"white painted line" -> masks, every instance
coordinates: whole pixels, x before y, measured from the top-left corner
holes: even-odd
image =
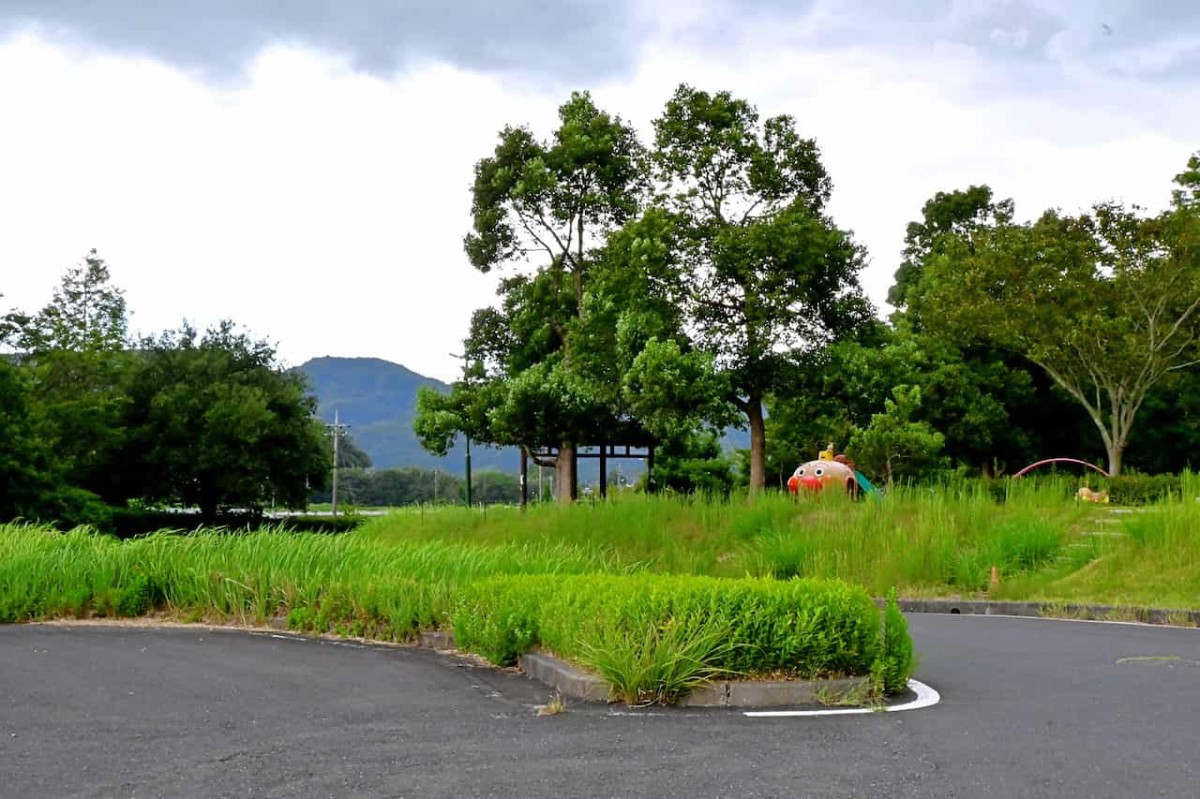
[[[742,715],[755,718],[810,717],[872,714],[880,711],[870,708],[839,708],[841,709],[773,711],[745,711]],[[916,680],[910,679],[907,686],[916,693],[916,698],[907,703],[881,708],[882,712],[895,712],[920,709],[933,706],[940,702],[940,694],[933,688]]]

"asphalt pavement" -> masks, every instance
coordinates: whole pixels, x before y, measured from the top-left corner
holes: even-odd
[[[561,715],[536,716],[549,691],[522,676],[431,651],[209,629],[24,625],[0,627],[0,797],[944,797],[1196,797],[1200,789],[1200,630],[977,616],[912,615],[908,618],[921,659],[916,677],[942,693],[937,706],[908,712],[820,718],[751,718],[732,710],[631,709],[570,703]]]

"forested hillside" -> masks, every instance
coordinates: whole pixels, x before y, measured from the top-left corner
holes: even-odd
[[[449,386],[435,379],[421,375],[399,364],[376,358],[321,357],[309,360],[297,368],[308,377],[318,402],[318,414],[323,421],[333,422],[335,410],[341,422],[350,425],[348,433],[358,447],[368,454],[375,469],[411,466],[461,471],[466,450],[461,439],[446,457],[435,456],[422,449],[413,432],[412,423],[418,388],[424,386],[443,392],[449,392]],[[472,445],[472,461],[477,468],[493,468],[516,473],[518,467],[518,455],[515,449],[498,449]]]

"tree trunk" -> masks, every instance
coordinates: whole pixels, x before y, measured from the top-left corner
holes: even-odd
[[[1122,467],[1123,451],[1126,445],[1122,442],[1115,442],[1107,447],[1108,453],[1108,472],[1110,476],[1118,476]]]
[[[559,503],[570,504],[577,498],[576,450],[575,443],[561,443],[556,462],[556,477],[555,482],[556,498]]]
[[[765,489],[765,428],[762,401],[760,397],[750,396],[747,406],[747,414],[750,431],[750,462],[749,491],[752,495]]]
[[[201,523],[207,527],[212,527],[217,525],[218,517],[218,504],[215,500],[201,499],[199,505],[201,516]]]

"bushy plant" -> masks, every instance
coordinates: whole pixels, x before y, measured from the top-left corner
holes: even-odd
[[[620,682],[619,693],[636,701],[677,696],[695,681],[718,673],[791,675],[804,678],[868,673],[881,648],[880,615],[866,591],[836,581],[748,579],[722,579],[674,575],[583,575],[498,577],[467,586],[453,616],[459,645],[477,651],[502,666],[511,663],[527,646],[540,645],[559,655],[595,667]]]
[[[581,642],[580,660],[598,672],[609,685],[612,695],[633,705],[672,704],[710,680],[732,674],[718,664],[732,647],[727,629],[712,623],[681,623],[671,620],[661,625],[648,625],[640,632],[608,628],[597,628],[593,636]]]
[[[1134,473],[1125,473],[1106,480],[1110,503],[1121,505],[1145,505],[1164,500],[1180,499],[1182,484],[1180,476],[1168,474],[1150,475]]]
[[[889,591],[883,614],[883,622],[880,633],[881,639],[880,653],[876,661],[871,666],[871,676],[872,686],[876,693],[887,695],[897,694],[906,690],[908,681],[915,667],[915,662],[912,641],[908,632],[907,623],[898,606],[898,593],[894,588]]]

